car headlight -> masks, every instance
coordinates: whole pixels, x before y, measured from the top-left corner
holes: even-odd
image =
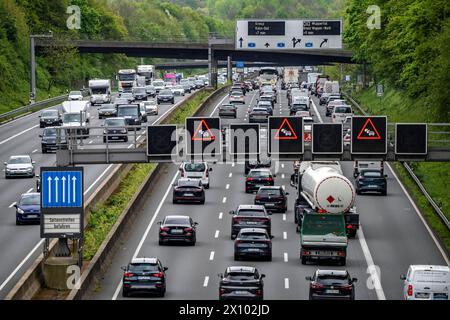
[[[27,171],[31,172],[33,169],[31,168],[27,168]]]
[[[123,129],[122,128],[121,133],[126,134],[127,133],[127,129]]]
[[[23,214],[25,212],[20,208],[18,208],[17,211],[19,214]]]

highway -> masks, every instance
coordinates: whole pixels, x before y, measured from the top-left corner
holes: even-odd
[[[17,281],[42,251],[44,242],[40,237],[38,225],[15,226],[15,210],[13,206],[19,199],[22,193],[35,191],[36,179],[15,179],[5,180],[3,172],[0,178],[0,206],[1,210],[0,223],[0,299],[4,298]],[[44,130],[39,128],[39,111],[0,126],[0,163],[7,161],[10,156],[15,155],[30,154],[36,163],[37,175],[41,166],[54,166],[56,161],[56,154],[41,154],[41,140],[38,135]],[[86,200],[114,166],[112,165],[93,165],[85,167],[85,187],[84,194]],[[148,124],[156,123],[174,104],[160,104],[159,115],[148,117]],[[97,107],[92,107],[90,126],[100,126],[104,121],[98,119]],[[175,96],[175,106],[189,95],[183,97]],[[93,144],[92,138],[85,140],[86,145]],[[60,105],[56,107],[61,109]]]
[[[85,299],[122,299],[121,290],[122,266],[126,266],[133,257],[158,257],[168,269],[166,299],[195,300],[199,299],[218,300],[219,273],[224,272],[226,267],[233,265],[243,265],[256,266],[260,272],[266,274],[264,295],[265,299],[296,300],[308,299],[309,282],[304,277],[312,275],[317,268],[348,269],[352,277],[358,278],[356,285],[356,299],[372,300],[381,299],[402,299],[402,283],[399,276],[407,271],[409,264],[432,264],[445,265],[449,264],[431,233],[425,225],[416,208],[395,176],[388,166],[388,193],[387,197],[370,195],[357,196],[356,202],[362,226],[356,238],[349,240],[347,267],[307,265],[301,265],[299,258],[299,236],[295,230],[293,207],[297,191],[288,184],[293,171],[292,162],[281,162],[275,180],[275,185],[283,185],[289,193],[287,214],[273,213],[272,218],[273,262],[245,261],[234,262],[233,257],[233,242],[230,238],[230,212],[240,204],[253,204],[254,195],[244,193],[244,165],[227,163],[214,165],[210,176],[211,186],[206,192],[206,205],[172,205],[172,185],[178,177],[177,165],[170,165],[168,171],[154,183],[158,185],[148,198],[123,242],[119,243],[113,261],[104,274],[95,292],[91,292]],[[190,215],[198,224],[196,246],[158,246],[158,224],[165,216],[175,214]],[[246,104],[238,107],[238,120],[225,120],[221,123],[247,123],[250,107],[256,103],[257,91],[252,91],[246,95]],[[279,99],[273,115],[289,115],[286,92],[279,89]],[[317,99],[313,98],[313,111],[317,122],[329,122],[330,118],[325,117],[325,106],[320,106]],[[353,163],[347,162],[342,164],[345,175],[352,181]],[[225,95],[220,103],[203,114],[206,116],[217,116],[217,105],[228,100]]]

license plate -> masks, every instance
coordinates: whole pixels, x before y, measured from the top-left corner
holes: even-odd
[[[259,252],[259,249],[255,248],[249,248],[248,251],[251,252]]]
[[[116,140],[120,137],[113,136],[112,138],[111,136],[111,139]]]
[[[373,185],[369,185],[369,188],[376,188],[379,186]]]
[[[235,291],[235,294],[240,295],[246,295],[247,293],[247,291]]]
[[[255,225],[258,223],[254,221],[247,221],[246,224],[251,225]]]
[[[266,203],[265,205],[269,207],[272,207],[276,205],[273,203]]]
[[[39,216],[35,215],[29,215],[26,217],[31,218],[36,218]]]
[[[148,276],[141,276],[137,278],[139,279],[137,280],[149,280],[152,278]]]
[[[314,251],[315,255],[322,256],[332,256],[335,254],[331,251]]]
[[[184,232],[182,231],[184,230],[175,229],[171,230],[171,233],[174,234],[181,234]]]
[[[335,289],[331,290],[333,289],[328,289],[327,288],[326,293],[333,294],[338,294],[339,292],[339,290],[333,290]]]
[[[184,196],[191,197],[195,196],[194,195],[193,193],[185,193]]]

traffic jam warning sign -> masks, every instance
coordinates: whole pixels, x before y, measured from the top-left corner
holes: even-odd
[[[395,140],[395,153],[399,155],[427,155],[427,140],[428,133],[427,128],[427,124],[423,123],[396,123]]]
[[[358,154],[387,154],[387,116],[353,116],[352,121],[351,136],[352,134],[351,149],[351,153]]]
[[[294,155],[303,154],[304,150],[303,138],[304,134],[303,121],[302,117],[269,117],[269,133],[270,137],[269,142],[269,154],[290,155]]]
[[[206,155],[216,156],[221,154],[222,138],[220,127],[220,118],[196,117],[186,118],[186,125],[185,123],[186,133],[187,155]]]

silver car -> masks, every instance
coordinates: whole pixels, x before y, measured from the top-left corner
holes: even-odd
[[[24,177],[33,178],[35,175],[35,170],[34,165],[35,163],[30,156],[26,155],[20,155],[18,156],[11,156],[8,161],[4,163],[5,167],[5,179],[13,177]]]
[[[68,96],[68,100],[71,101],[76,101],[80,100],[79,101],[83,100],[83,96],[81,91],[71,91]]]
[[[141,105],[144,106],[145,110],[147,115],[158,115],[158,106],[156,101],[154,100],[151,100],[147,101],[141,102]]]

